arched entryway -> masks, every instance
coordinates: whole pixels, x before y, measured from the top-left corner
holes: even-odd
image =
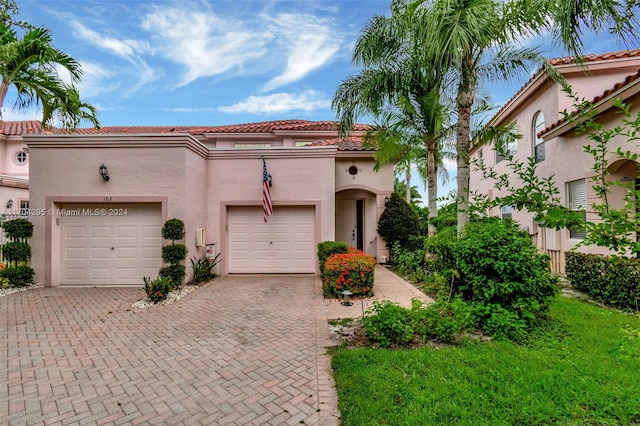
[[[378,217],[377,198],[376,194],[364,189],[348,189],[336,193],[335,204],[335,240],[347,242],[350,246],[361,250],[375,257],[377,254],[377,221]]]

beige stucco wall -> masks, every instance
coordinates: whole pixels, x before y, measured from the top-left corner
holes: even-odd
[[[365,209],[366,227],[365,244],[367,252],[374,256],[387,255],[383,241],[376,237],[377,220],[384,207],[384,198],[393,191],[393,168],[389,165],[374,173],[371,154],[363,153],[342,160],[335,146],[323,147],[251,149],[207,149],[188,135],[106,135],[83,137],[78,135],[40,136],[26,137],[30,149],[31,181],[30,197],[32,210],[39,211],[58,208],[64,203],[119,203],[154,202],[162,205],[162,219],[179,218],[185,222],[188,258],[205,255],[205,247],[195,247],[196,228],[205,228],[206,243],[216,243],[216,252],[222,252],[222,260],[217,273],[226,274],[228,267],[225,257],[228,243],[227,210],[230,206],[260,206],[262,202],[262,157],[266,160],[268,170],[274,180],[271,192],[274,206],[307,206],[313,208],[316,216],[315,231],[316,242],[335,239],[335,191],[347,193],[366,199]],[[36,271],[36,280],[52,286],[60,284],[61,246],[60,226],[53,215],[36,215],[31,217],[35,226],[33,241],[33,266]],[[110,180],[106,183],[97,172],[101,164],[107,165]],[[356,163],[360,170],[355,179],[343,169]],[[192,272],[186,259],[188,279]]]
[[[537,164],[538,175],[542,177],[552,177],[559,190],[563,204],[567,204],[567,183],[579,179],[587,178],[587,200],[589,204],[597,201],[588,180],[592,176],[593,157],[584,152],[584,145],[593,143],[583,136],[579,138],[572,130],[545,142],[545,160]],[[533,136],[532,129],[534,114],[539,110],[544,111],[547,127],[555,121],[548,117],[558,117],[558,111],[564,108],[571,109],[571,104],[567,102],[566,96],[558,90],[557,85],[544,85],[509,115],[501,118],[501,122],[516,121],[523,137],[518,141],[516,158],[523,160],[533,155]],[[561,271],[564,267],[564,252],[573,249],[580,240],[570,238],[568,230],[546,230],[538,228],[529,212],[513,210],[513,219],[530,229],[533,239],[540,248],[560,252]],[[602,94],[604,90],[623,78],[618,74],[606,74],[588,77],[574,77],[571,82],[578,93],[589,98]],[[479,171],[473,170],[471,177],[471,189],[493,197],[506,194],[496,189],[492,180],[483,180]],[[509,173],[513,182],[519,186],[513,175],[507,167],[506,161],[495,164],[495,153],[488,146],[472,150],[472,157],[478,158],[478,152],[482,148],[485,165],[492,167],[499,173]],[[611,161],[615,158],[614,152],[618,147],[640,153],[639,143],[628,143],[623,137],[611,142],[609,148]],[[622,117],[613,109],[599,116],[599,121],[611,128],[619,124]],[[616,177],[627,176],[633,178],[636,174],[635,167],[630,163],[616,171]],[[636,115],[640,108],[640,95],[636,95],[626,101],[636,106],[632,108],[632,115]],[[578,248],[578,251],[605,254],[609,252],[605,249],[591,246]],[[490,215],[500,216],[500,208],[493,208]],[[621,201],[612,194],[613,206]],[[588,211],[588,220],[594,220],[595,215]]]
[[[228,250],[227,207],[234,206],[262,206],[262,158],[264,156],[268,171],[272,176],[271,196],[274,207],[295,205],[304,206],[313,206],[316,211],[316,242],[333,240],[335,227],[334,218],[334,204],[335,185],[334,174],[335,148],[297,149],[268,150],[219,151],[212,153],[213,157],[209,162],[207,193],[207,227],[212,233],[211,238],[207,237],[208,242],[215,242],[222,253],[221,274],[227,273],[228,266],[225,254]]]
[[[83,202],[104,202],[105,197],[111,197],[111,202],[117,203],[163,201],[163,221],[173,217],[184,218],[186,228],[192,231],[201,223],[195,221],[194,205],[188,205],[187,190],[187,176],[186,165],[194,160],[187,158],[187,149],[181,147],[169,148],[149,147],[111,148],[103,146],[96,149],[61,147],[31,147],[30,208],[34,211],[59,207],[64,201]],[[33,257],[33,266],[36,272],[36,281],[54,285],[59,284],[60,248],[59,226],[55,223],[55,217],[48,214],[31,216],[34,227],[34,235],[32,239]],[[98,168],[103,163],[107,166],[110,178],[109,182],[105,182],[98,173]],[[193,250],[193,238],[187,238],[187,246]]]

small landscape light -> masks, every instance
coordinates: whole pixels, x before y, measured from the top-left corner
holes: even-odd
[[[341,304],[344,306],[352,306],[353,304],[352,300],[351,302],[351,297],[353,294],[351,291],[347,290],[346,290],[342,292],[342,299]]]

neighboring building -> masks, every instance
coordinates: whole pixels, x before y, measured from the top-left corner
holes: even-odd
[[[3,218],[16,216],[24,213],[29,206],[29,156],[22,135],[24,134],[43,133],[40,123],[36,121],[4,122],[0,120],[0,210]]]
[[[543,177],[553,176],[560,191],[560,196],[566,207],[585,212],[587,219],[593,220],[597,217],[588,208],[596,200],[591,184],[593,158],[582,150],[588,142],[588,138],[576,136],[572,124],[565,120],[561,112],[574,110],[572,102],[557,83],[550,82],[541,69],[509,100],[493,118],[490,123],[495,126],[516,121],[519,133],[523,135],[511,148],[517,158],[522,160],[532,156],[536,158],[539,175]],[[565,78],[577,95],[593,102],[599,111],[598,121],[610,127],[618,125],[621,119],[612,104],[612,99],[619,98],[633,105],[631,112],[636,115],[640,108],[640,50],[588,55],[582,67],[569,58],[554,59],[549,61]],[[578,230],[563,230],[543,229],[534,222],[531,214],[525,211],[518,211],[508,206],[488,212],[494,216],[511,217],[529,232],[539,248],[551,256],[553,271],[564,272],[564,253],[570,250],[584,238],[584,234]],[[618,147],[640,153],[638,142],[615,140],[610,147],[610,171],[612,179],[633,180],[638,181],[638,163],[618,160],[614,153]],[[475,146],[470,153],[472,157],[495,169],[499,173],[507,173],[506,163],[491,146]],[[481,173],[476,170],[471,174],[471,190],[494,197],[506,195],[496,190],[492,181],[482,179]],[[607,250],[597,247],[580,247],[578,251],[606,254]],[[622,194],[613,192],[613,206],[622,202]]]
[[[73,133],[28,133],[23,136],[28,147],[30,172],[30,218],[36,227],[31,242],[36,280],[48,286],[67,285],[142,285],[142,276],[156,276],[161,265],[160,255],[163,242],[159,234],[163,222],[172,217],[185,221],[189,257],[205,256],[206,244],[215,244],[213,251],[222,253],[219,273],[317,273],[316,244],[326,240],[343,240],[377,258],[388,254],[384,242],[377,235],[377,221],[384,207],[384,200],[393,192],[393,168],[390,164],[375,173],[373,152],[363,149],[362,136],[368,127],[359,125],[348,139],[339,139],[334,123],[297,120],[284,120],[249,124],[208,127],[105,127],[101,129],[79,129]],[[263,159],[272,178],[271,194],[274,211],[265,224],[263,217]],[[98,171],[104,165],[107,179]]]

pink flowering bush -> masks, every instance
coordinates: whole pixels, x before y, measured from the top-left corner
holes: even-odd
[[[350,249],[348,254],[335,254],[330,256],[327,260],[324,266],[323,289],[323,293],[325,297],[330,297],[341,298],[343,291],[348,290],[352,292],[354,296],[373,296],[373,291],[375,260],[374,258],[358,250]]]

